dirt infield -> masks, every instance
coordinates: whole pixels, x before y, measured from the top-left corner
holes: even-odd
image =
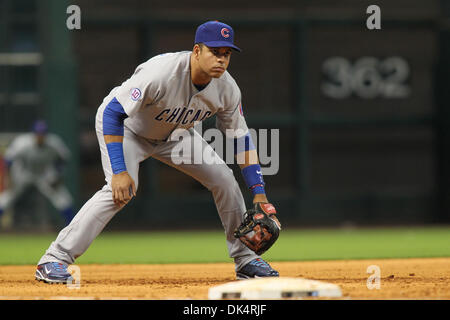
[[[0,266],[0,299],[134,299],[208,299],[208,291],[210,287],[235,280],[233,263],[219,263],[217,264],[125,265],[80,265],[81,281],[79,289],[71,289],[64,285],[49,285],[34,280],[35,266]],[[300,262],[271,262],[272,266],[280,272],[280,276],[289,277],[298,277],[323,281],[339,285],[343,291],[343,299],[450,299],[450,258],[431,258],[429,259],[402,259]],[[371,274],[367,273],[367,268],[372,265],[379,266],[381,273],[380,289],[368,290],[367,279]]]

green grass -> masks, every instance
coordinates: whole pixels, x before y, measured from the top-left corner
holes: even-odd
[[[450,257],[450,227],[429,228],[350,229],[288,230],[283,230],[277,242],[263,257],[271,261],[331,260],[350,259],[399,258],[428,257]],[[207,232],[203,231],[177,232],[158,232],[120,233],[104,232],[96,239],[88,250],[75,262],[79,264],[96,263],[104,264],[115,263],[198,263],[229,262],[233,261],[228,257],[225,239],[223,231],[215,231]],[[0,264],[36,264],[51,242],[56,238],[56,234],[37,234],[33,235],[15,234],[0,234]]]

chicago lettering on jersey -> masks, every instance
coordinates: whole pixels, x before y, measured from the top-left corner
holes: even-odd
[[[196,121],[202,121],[208,118],[212,115],[212,111],[201,110],[189,109],[185,107],[180,108],[167,108],[161,111],[154,119],[158,121],[163,121],[167,123],[180,123],[184,125],[192,123]]]

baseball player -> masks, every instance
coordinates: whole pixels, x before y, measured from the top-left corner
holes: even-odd
[[[69,225],[62,230],[39,261],[35,275],[36,279],[49,283],[65,283],[70,277],[66,267],[83,254],[113,216],[135,196],[138,185],[138,172],[140,162],[152,157],[189,175],[204,185],[212,194],[223,226],[225,230],[229,256],[234,259],[237,279],[280,275],[270,265],[233,235],[234,230],[241,224],[246,207],[241,191],[232,171],[194,128],[196,124],[215,115],[217,127],[241,146],[241,150],[235,150],[236,155],[245,155],[245,163],[241,165],[244,180],[254,196],[253,203],[268,203],[265,193],[263,178],[257,155],[242,112],[240,90],[235,81],[227,71],[232,50],[241,51],[234,43],[234,31],[229,25],[216,21],[208,21],[197,28],[193,50],[158,55],[138,66],[132,76],[118,87],[113,88],[98,109],[96,117],[96,129],[106,183],[80,210]],[[193,160],[195,154],[211,154],[215,161],[197,163]],[[186,129],[183,139],[175,138],[174,132]],[[180,154],[172,150],[192,150],[193,152]],[[279,221],[272,216],[279,226]]]
[[[62,170],[64,163],[70,158],[70,152],[60,138],[56,135],[48,132],[47,124],[43,120],[38,120],[33,125],[32,132],[19,135],[11,142],[4,155],[4,159],[8,168],[9,178],[11,186],[6,190],[0,194],[0,215],[7,209],[14,205],[16,201],[28,187],[33,186],[37,188],[61,213],[67,226],[72,219],[74,214],[72,207],[72,197],[64,185],[62,178]]]

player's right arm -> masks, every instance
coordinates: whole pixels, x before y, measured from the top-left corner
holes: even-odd
[[[119,87],[115,93],[115,97],[107,106],[104,111],[103,118],[103,129],[104,139],[107,147],[113,173],[111,183],[114,202],[117,204],[126,204],[136,192],[135,183],[128,173],[126,167],[124,159],[123,146],[124,122],[125,118],[135,116],[144,105],[151,104],[161,93],[161,71],[164,71],[156,64],[148,62],[138,67],[133,75]]]
[[[124,121],[127,116],[120,103],[114,98],[106,107],[103,114],[103,134],[109,157],[113,174],[112,175],[111,184],[113,201],[118,205],[126,204],[136,193],[135,183],[127,171],[125,162],[123,149],[124,131]]]

